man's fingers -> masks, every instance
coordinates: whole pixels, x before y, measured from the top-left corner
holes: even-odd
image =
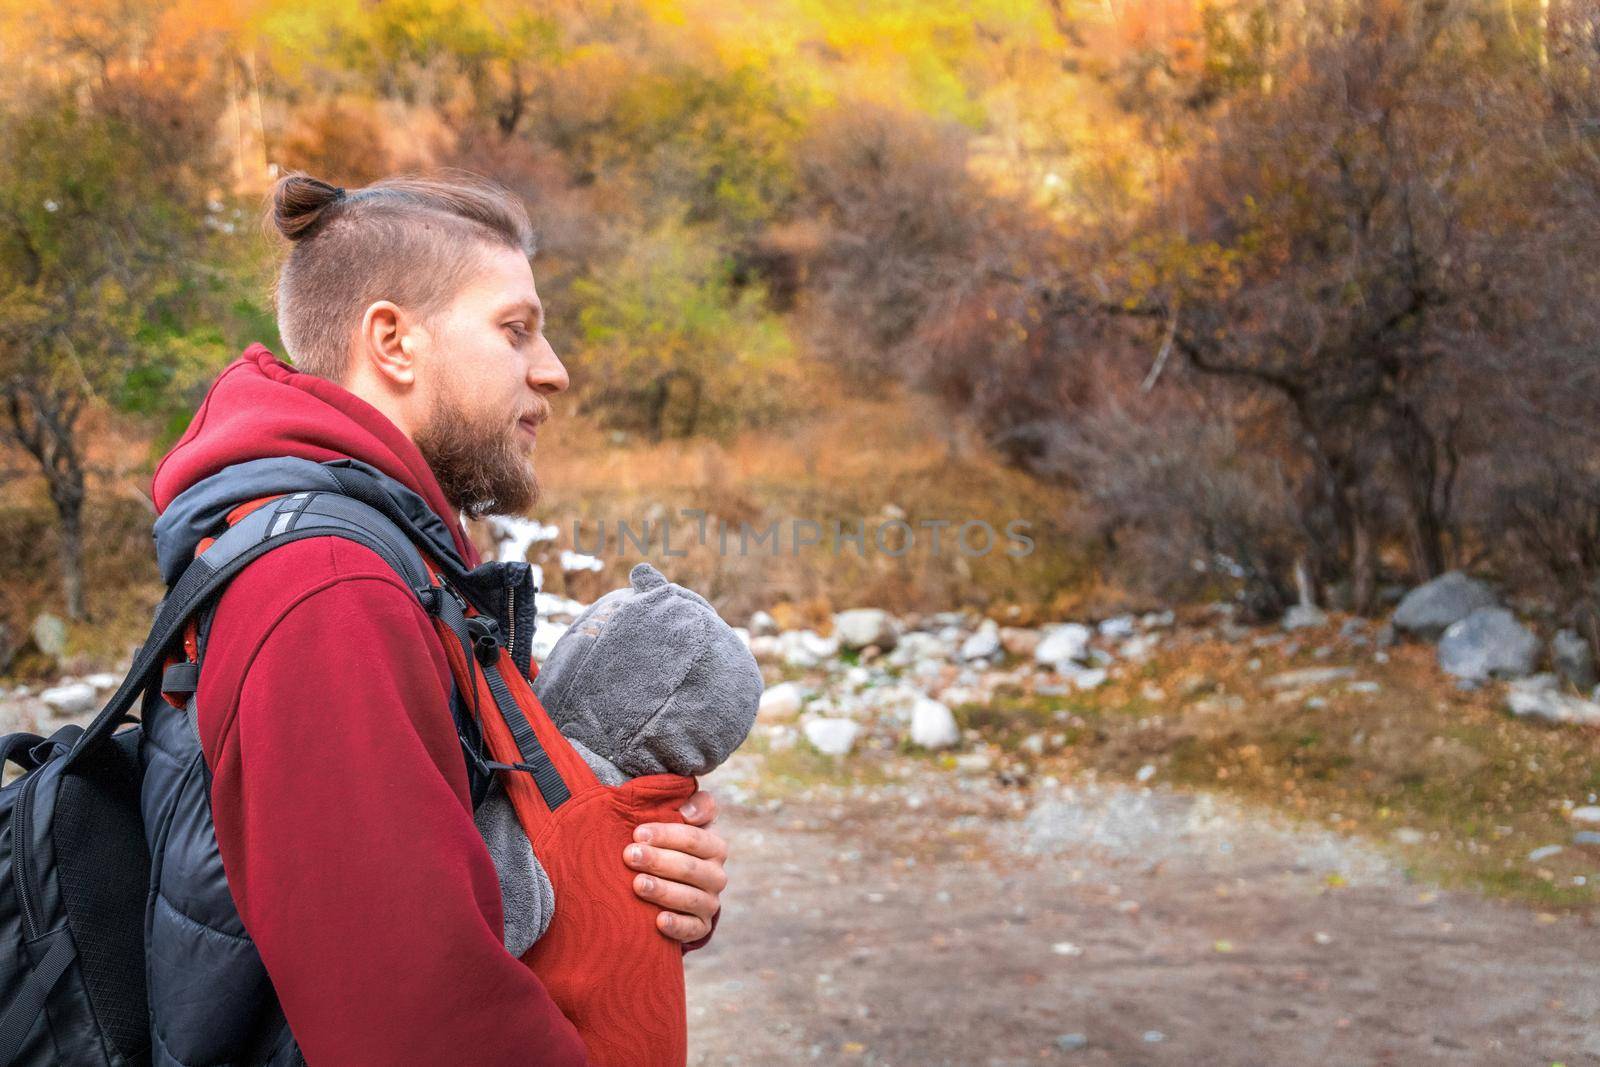
[[[700,889],[712,894],[720,894],[726,886],[727,878],[720,862],[700,858],[677,850],[634,843],[624,848],[624,859],[628,866],[638,871],[658,876],[668,881],[677,882]]]
[[[695,826],[708,826],[715,818],[717,814],[715,798],[709,791],[699,790],[679,809],[686,822]]]
[[[641,873],[635,875],[633,882],[636,895],[642,899],[671,911],[708,920],[720,905],[719,899],[704,891],[690,886]]]
[[[658,930],[668,937],[686,943],[700,939],[711,931],[711,920],[720,908],[720,894],[728,883],[724,865],[728,855],[727,842],[709,826],[716,817],[716,801],[710,793],[700,789],[679,809],[685,823],[645,823],[635,829],[634,842],[624,847],[624,862],[636,871],[633,888],[637,896],[664,909],[655,916]]]
[[[635,828],[634,840],[660,848],[674,850],[714,862],[725,862],[728,856],[728,846],[726,840],[713,830],[677,823],[646,823]]]
[[[709,921],[696,917],[664,911],[657,914],[657,929],[670,938],[683,942],[688,942],[696,940],[708,933],[711,928]]]

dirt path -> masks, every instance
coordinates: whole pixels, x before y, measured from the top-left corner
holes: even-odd
[[[760,772],[759,757],[741,756],[706,781],[724,807],[720,825],[733,848],[726,911],[712,946],[688,957],[692,1063],[698,1066],[812,1062],[912,1065],[1115,1064],[1119,1065],[1600,1064],[1600,933],[1583,917],[1542,917],[1525,908],[1412,884],[1387,858],[1345,837],[1290,827],[1224,802],[1126,786],[1048,783],[1019,790],[913,763],[889,786],[815,787],[782,801],[759,800],[746,788]]]

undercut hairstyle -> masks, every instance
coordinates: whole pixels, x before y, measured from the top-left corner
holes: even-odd
[[[370,304],[385,299],[414,312],[427,325],[448,307],[489,250],[501,245],[534,256],[536,239],[524,204],[503,185],[469,171],[447,168],[428,176],[398,175],[349,191],[299,171],[286,174],[275,183],[263,224],[291,242],[279,267],[274,296],[277,323],[287,356],[297,369],[336,381],[344,381],[352,337]]]

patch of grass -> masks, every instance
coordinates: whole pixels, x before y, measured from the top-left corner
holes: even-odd
[[[1047,761],[1129,778],[1147,763],[1156,767],[1156,780],[1181,787],[1220,791],[1384,844],[1422,877],[1552,909],[1588,908],[1600,902],[1600,850],[1575,847],[1568,809],[1600,794],[1600,730],[1545,726],[1515,719],[1505,711],[1500,687],[1463,693],[1437,672],[1430,647],[1396,648],[1387,664],[1372,663],[1369,651],[1344,650],[1363,678],[1380,683],[1378,693],[1351,692],[1342,681],[1294,694],[1264,684],[1276,672],[1341,662],[1300,653],[1251,649],[1215,642],[1162,653],[1099,690],[1065,697],[1002,695],[987,707],[959,709],[960,720],[1001,746],[1014,749],[1029,732],[1067,732],[1066,752]],[[1149,701],[1144,686],[1153,680],[1170,692],[1167,701]],[[1529,853],[1548,844],[1563,846],[1556,856],[1530,862]],[[1264,660],[1257,671],[1245,666],[1251,657]],[[1068,732],[1059,725],[1063,720],[1080,725]]]
[[[783,799],[812,786],[824,785],[845,787],[859,785],[881,785],[890,780],[884,772],[881,762],[860,751],[845,757],[835,757],[819,751],[802,738],[791,745],[773,748],[765,736],[753,733],[742,749],[761,755],[761,771],[754,784],[754,793],[764,799]]]

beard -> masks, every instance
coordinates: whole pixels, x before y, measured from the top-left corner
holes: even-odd
[[[418,430],[413,439],[450,502],[475,519],[488,514],[508,515],[526,512],[540,497],[540,486],[532,462],[514,421],[508,426],[474,416],[447,385],[434,393],[425,425]]]

